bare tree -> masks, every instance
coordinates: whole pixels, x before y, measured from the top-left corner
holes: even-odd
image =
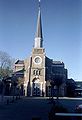
[[[11,74],[12,70],[13,59],[10,57],[8,53],[1,51],[0,52],[0,78],[2,78],[6,76],[9,76]]]
[[[12,74],[13,70],[12,69],[13,63],[14,63],[12,58],[10,57],[8,53],[1,51],[0,52],[0,77],[2,84],[2,94],[1,92],[2,98],[1,96],[2,100],[1,98],[2,103],[4,99],[5,87],[5,78],[10,76]]]

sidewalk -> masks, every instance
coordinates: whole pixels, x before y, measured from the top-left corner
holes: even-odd
[[[46,99],[36,98],[32,98],[24,97],[21,99],[16,101],[16,99],[14,103],[11,103],[8,105],[4,103],[1,108],[1,104],[0,106],[0,120],[33,120],[34,117],[34,119],[35,120],[35,118],[40,118],[42,120],[48,120],[48,112],[50,111],[51,105],[52,104],[47,104],[47,100]],[[10,97],[5,97],[4,101],[5,101]]]
[[[17,100],[15,99],[18,99],[18,95],[17,97],[15,95],[14,97],[14,101],[13,100],[13,96],[1,96],[0,94],[0,105],[3,105],[11,103],[15,101]]]

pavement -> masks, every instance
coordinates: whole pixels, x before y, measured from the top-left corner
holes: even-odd
[[[21,99],[18,99],[14,101],[12,101],[13,99],[12,95],[11,97],[5,96],[4,98],[3,96],[3,100],[1,96],[0,98],[0,120],[48,120],[48,114],[52,106],[52,104],[48,104],[49,102],[49,97],[21,97]],[[74,112],[75,106],[79,104],[82,104],[82,98],[71,98],[63,97],[59,97],[59,101],[61,104],[67,108],[68,108],[69,112]],[[9,102],[7,105],[7,100],[9,100]],[[56,97],[53,98],[56,99]]]
[[[37,98],[29,97],[31,98],[26,97],[22,97],[21,99],[16,100],[12,103],[6,104],[6,100],[4,103],[5,104],[1,104],[0,102],[0,120],[48,120],[48,114],[51,108],[51,104],[48,104],[48,101],[45,99],[41,98]]]

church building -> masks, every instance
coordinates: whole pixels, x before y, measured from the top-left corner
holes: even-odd
[[[52,86],[51,82],[57,80],[58,80],[62,81],[60,87],[60,96],[65,96],[66,87],[66,83],[65,85],[67,78],[67,69],[65,69],[65,66],[63,62],[59,61],[55,61],[47,57],[45,52],[45,48],[43,46],[43,36],[42,29],[41,18],[41,14],[40,1],[39,3],[38,17],[37,22],[37,28],[35,37],[34,42],[34,47],[32,48],[32,52],[30,56],[30,57],[24,60],[18,60],[15,62],[15,66],[14,73],[17,77],[21,77],[23,79],[23,83],[25,94],[25,96],[52,96]],[[53,95],[55,96],[57,93],[57,87],[58,86],[54,85],[53,90]]]

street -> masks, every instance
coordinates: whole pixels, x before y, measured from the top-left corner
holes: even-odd
[[[63,106],[67,108],[69,112],[74,112],[77,105],[82,104],[82,98],[62,98],[64,99],[60,99],[59,101]]]
[[[49,112],[52,105],[53,104],[48,104],[48,100],[47,99],[49,98],[36,97],[38,98],[32,97],[24,97],[18,100],[14,100],[16,101],[13,103],[9,103],[9,105],[6,104],[2,105],[0,103],[0,120],[32,120],[34,118],[41,118],[41,120],[48,120],[48,112]],[[68,108],[69,112],[74,112],[75,106],[82,103],[82,99],[70,99],[66,98],[68,99],[60,99],[59,102],[64,106],[67,108]]]
[[[41,118],[41,120],[47,120],[48,118],[48,113],[51,107],[51,105],[49,104],[47,104],[47,100],[42,98],[31,98],[25,97],[21,99],[14,102],[15,103],[11,103],[8,105],[4,105],[2,106],[1,104],[0,111],[0,120],[32,120],[32,118]]]

